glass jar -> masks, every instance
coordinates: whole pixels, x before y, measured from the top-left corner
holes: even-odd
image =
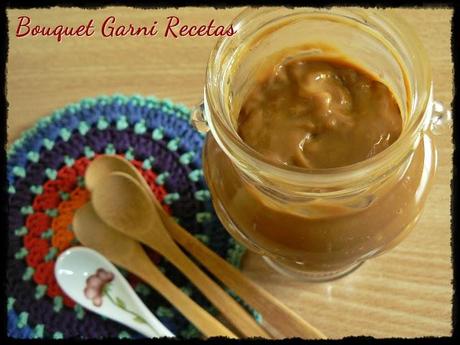
[[[407,235],[419,218],[436,169],[437,154],[432,138],[433,134],[441,133],[451,124],[451,114],[438,102],[434,102],[430,65],[426,53],[415,34],[399,17],[386,13],[361,9],[305,9],[268,8],[244,10],[232,23],[236,35],[220,39],[211,53],[208,65],[203,104],[193,112],[193,120],[197,130],[208,131],[203,152],[204,174],[211,193],[215,209],[221,221],[230,234],[248,248],[264,256],[268,263],[282,273],[311,280],[330,280],[350,272],[367,259],[383,253],[396,245]],[[399,138],[388,148],[367,160],[339,168],[325,169],[309,169],[275,164],[243,142],[237,133],[236,123],[242,103],[253,86],[258,71],[271,56],[288,48],[296,48],[299,54],[343,56],[372,73],[392,91],[400,107],[404,127]]]

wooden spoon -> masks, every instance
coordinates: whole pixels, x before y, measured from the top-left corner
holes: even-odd
[[[217,278],[247,303],[261,313],[264,321],[274,328],[284,337],[300,337],[310,339],[326,339],[325,335],[262,288],[244,276],[241,272],[202,243],[186,230],[181,227],[176,221],[165,212],[140,173],[130,162],[120,156],[110,155],[104,155],[97,158],[89,164],[85,176],[85,183],[88,190],[93,190],[100,180],[105,178],[112,172],[117,171],[127,173],[137,180],[149,193],[159,215],[170,234],[180,245],[196,258]]]
[[[192,300],[181,290],[170,281],[151,261],[140,244],[136,241],[111,228],[104,223],[96,214],[91,203],[87,203],[75,213],[73,221],[73,229],[77,238],[82,244],[99,252],[109,260],[119,266],[136,275],[146,282],[163,296],[207,337],[218,336],[224,336],[236,338],[235,335],[205,310]]]
[[[92,201],[96,212],[102,220],[115,229],[147,245],[162,255],[175,266],[208,298],[227,320],[231,322],[244,337],[270,337],[268,333],[229,295],[186,256],[170,236],[158,215],[149,195],[135,179],[124,173],[115,172],[98,182],[92,193]]]

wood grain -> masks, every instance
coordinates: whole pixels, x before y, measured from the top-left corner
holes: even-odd
[[[201,99],[206,65],[209,53],[216,40],[208,37],[201,38],[165,39],[161,37],[115,38],[111,39],[98,36],[82,39],[69,38],[60,43],[48,38],[27,37],[19,39],[14,36],[18,16],[28,14],[37,25],[78,25],[92,18],[99,23],[109,15],[115,15],[120,23],[134,23],[148,26],[154,19],[162,24],[168,15],[177,15],[183,22],[205,24],[213,18],[218,24],[227,25],[241,8],[219,9],[208,8],[152,9],[147,10],[113,7],[95,10],[60,8],[33,10],[8,10],[10,37],[7,68],[8,128],[9,143],[17,138],[22,131],[33,126],[36,120],[51,113],[55,109],[85,97],[121,92],[127,94],[152,94],[192,106]],[[270,270],[257,255],[247,254],[243,264],[243,272],[330,337],[337,338],[352,335],[368,335],[376,337],[407,337],[451,335],[452,285],[450,210],[450,183],[452,176],[452,139],[449,133],[436,138],[439,150],[438,172],[423,215],[415,229],[402,243],[389,253],[368,262],[350,276],[330,283],[308,283],[290,280]],[[417,32],[428,51],[432,67],[436,98],[448,104],[453,100],[452,65],[450,42],[452,9],[395,9]]]

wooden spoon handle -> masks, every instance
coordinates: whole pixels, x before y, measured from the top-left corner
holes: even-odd
[[[224,336],[232,338],[237,338],[237,336],[189,297],[158,270],[145,255],[145,259],[141,262],[137,262],[135,269],[133,264],[125,268],[134,273],[146,282],[163,296],[207,337],[220,336]]]
[[[265,321],[286,337],[298,337],[318,339],[326,339],[325,335],[306,321],[292,311],[266,291],[248,279],[238,270],[207,247],[178,224],[168,215],[164,211],[141,174],[135,169],[131,169],[131,171],[149,194],[165,226],[168,230],[173,238],[186,250],[192,255],[217,278],[247,303],[261,313]]]
[[[239,332],[243,337],[255,337],[272,338],[255,320],[248,312],[192,261],[191,261],[177,245],[173,244],[168,249],[168,255],[167,259],[181,271],[223,315]],[[156,239],[153,237],[145,237],[145,243],[154,249]],[[152,230],[150,233],[154,233]]]
[[[217,278],[247,303],[261,313],[264,320],[280,332],[286,337],[301,337],[309,339],[326,339],[325,335],[287,307],[265,290],[260,287],[247,278],[238,270],[211,250],[178,224],[170,217],[160,210],[160,214],[165,225],[174,239],[193,256]]]

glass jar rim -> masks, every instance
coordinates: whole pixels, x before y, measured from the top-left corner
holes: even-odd
[[[430,114],[427,110],[432,99],[432,85],[431,72],[426,51],[415,33],[403,19],[393,13],[380,14],[373,10],[352,8],[340,9],[335,8],[327,9],[316,9],[296,8],[296,13],[291,15],[308,15],[317,14],[338,16],[358,22],[362,26],[385,40],[386,45],[392,48],[401,57],[403,52],[399,51],[391,42],[391,34],[396,35],[403,40],[403,48],[408,50],[413,63],[417,64],[420,69],[420,73],[416,73],[414,84],[424,91],[421,97],[415,97],[416,106],[412,107],[410,116],[415,117],[404,130],[399,138],[390,146],[378,154],[365,160],[353,164],[340,167],[324,169],[316,169],[304,168],[273,163],[243,141],[229,123],[221,115],[226,112],[222,99],[217,99],[211,88],[219,85],[219,70],[221,66],[220,61],[226,47],[234,37],[221,37],[211,52],[206,73],[205,102],[207,121],[216,140],[227,155],[231,158],[237,156],[247,161],[255,162],[259,168],[270,170],[271,175],[280,179],[294,181],[302,183],[308,175],[308,182],[326,184],[351,178],[355,180],[368,177],[371,172],[380,171],[387,171],[402,162],[407,155],[406,151],[417,138],[419,133],[424,127]],[[248,8],[241,12],[232,22],[236,31],[260,17],[273,12],[277,8],[260,9]],[[271,18],[271,22],[281,19],[287,16],[276,16]],[[231,142],[231,149],[226,146]],[[413,86],[410,93],[415,91]],[[270,24],[269,20],[263,24]],[[218,116],[209,116],[216,113]],[[415,98],[411,93],[410,98]]]

